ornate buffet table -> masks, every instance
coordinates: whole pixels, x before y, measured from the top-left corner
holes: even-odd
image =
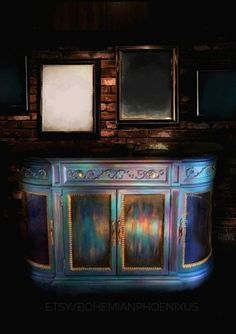
[[[210,155],[181,159],[175,158],[171,159],[158,157],[127,160],[114,158],[104,159],[61,159],[57,158],[39,159],[27,159],[22,170],[22,186],[24,193],[25,221],[27,233],[27,257],[32,278],[36,281],[66,288],[72,287],[79,291],[146,289],[174,290],[190,288],[197,286],[208,277],[211,270],[211,208],[212,188],[215,171],[215,157]]]

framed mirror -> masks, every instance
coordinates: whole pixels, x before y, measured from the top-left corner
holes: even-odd
[[[177,48],[172,47],[137,46],[133,47],[117,48],[117,64],[119,73],[118,78],[118,94],[119,104],[117,114],[117,123],[135,125],[142,124],[146,125],[151,124],[175,123],[178,122],[178,99]]]
[[[214,120],[229,120],[236,119],[236,69],[226,69],[221,68],[217,69],[199,69],[196,71],[197,93],[197,116],[200,118],[204,118]]]
[[[27,68],[27,56],[21,56],[5,55],[0,57],[0,114],[9,115],[14,115],[23,114],[28,112],[28,91]]]
[[[48,136],[76,136],[77,138],[86,137],[94,137],[98,135],[98,117],[97,113],[98,103],[98,96],[97,92],[98,80],[98,60],[89,60],[87,61],[51,61],[40,65],[40,82],[41,86],[40,93],[40,112],[39,125],[41,135]]]

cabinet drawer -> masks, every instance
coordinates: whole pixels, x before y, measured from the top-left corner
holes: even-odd
[[[207,161],[209,162],[193,163],[187,163],[181,166],[181,170],[180,175],[181,184],[198,184],[207,182],[212,181],[215,175],[216,169],[216,165],[215,161]]]
[[[50,165],[45,163],[41,163],[41,165],[38,161],[38,163],[30,163],[26,164],[22,167],[21,172],[23,182],[32,184],[43,185],[49,185],[52,183],[51,172],[51,167]]]
[[[126,182],[130,183],[137,183],[140,181],[150,183],[160,184],[164,184],[169,185],[170,179],[170,165],[162,164],[147,164],[143,165],[139,163],[139,165],[123,164],[98,164],[94,165],[82,164],[62,164],[62,184],[77,184],[93,182],[100,183],[104,183],[109,182],[111,185],[111,181],[115,183],[122,183]]]

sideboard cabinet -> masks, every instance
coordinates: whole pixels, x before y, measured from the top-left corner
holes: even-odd
[[[22,187],[24,194],[24,203],[27,258],[32,279],[38,282],[49,284],[53,287],[73,288],[79,291],[116,290],[138,289],[177,290],[196,287],[208,277],[212,266],[211,229],[212,189],[215,172],[215,158],[211,156],[179,159],[153,158],[127,160],[123,159],[58,159],[54,158],[40,159],[27,159],[22,169]]]

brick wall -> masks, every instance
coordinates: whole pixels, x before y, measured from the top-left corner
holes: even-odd
[[[0,113],[0,142],[5,143],[8,159],[8,196],[10,208],[19,206],[21,195],[19,188],[18,179],[19,160],[22,156],[39,153],[48,155],[55,150],[68,153],[76,153],[80,149],[87,150],[89,144],[90,152],[108,152],[111,147],[118,144],[130,150],[137,146],[144,144],[165,144],[170,148],[178,143],[218,143],[223,149],[220,154],[218,162],[214,196],[213,229],[215,239],[231,241],[236,241],[236,192],[233,186],[236,178],[236,160],[235,156],[236,138],[236,121],[207,121],[197,119],[195,101],[195,83],[194,79],[195,71],[198,65],[231,65],[236,57],[236,45],[231,44],[197,45],[193,46],[185,45],[180,48],[179,80],[180,100],[180,123],[176,125],[170,125],[142,128],[123,127],[119,129],[116,124],[116,108],[117,104],[116,91],[117,78],[116,73],[115,52],[113,47],[97,51],[84,51],[74,48],[63,48],[51,50],[39,50],[30,52],[29,59],[29,111],[28,115],[9,116]],[[38,139],[37,124],[37,115],[38,105],[37,94],[38,90],[37,83],[37,60],[42,59],[96,59],[100,59],[101,67],[100,107],[99,114],[101,123],[100,138],[95,140],[66,140],[46,141]],[[5,216],[16,215],[17,210],[10,210]]]

